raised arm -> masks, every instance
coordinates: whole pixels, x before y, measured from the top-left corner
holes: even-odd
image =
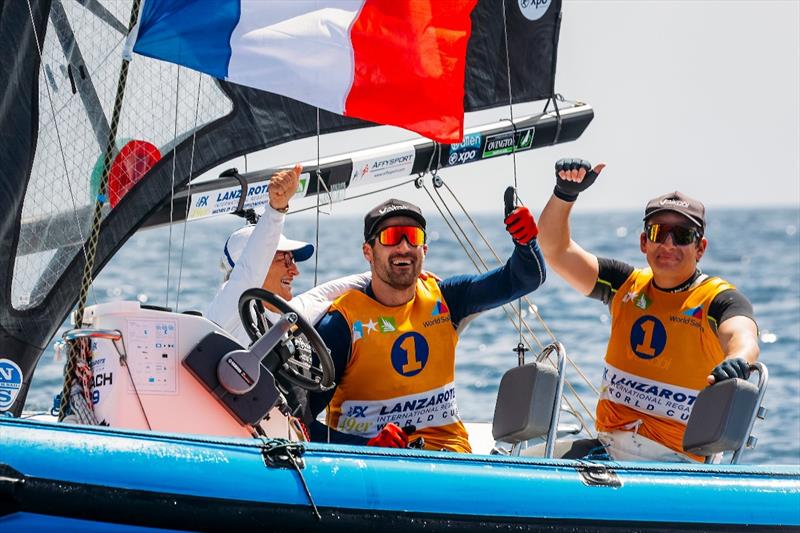
[[[527,294],[535,290],[545,281],[546,273],[544,261],[536,239],[539,230],[533,216],[527,207],[520,206],[512,210],[507,206],[506,228],[515,243],[515,247],[511,257],[503,266],[479,275],[461,275],[448,278],[439,284],[450,311],[452,321],[459,331],[467,324],[466,319],[486,310],[498,307]]]
[[[589,295],[594,287],[598,277],[599,270],[597,257],[583,249],[570,237],[569,216],[575,200],[579,194],[593,183],[605,165],[599,163],[593,170],[587,161],[576,159],[561,159],[556,164],[556,185],[553,194],[541,214],[539,220],[539,243],[547,264],[551,268],[573,287],[584,295]]]
[[[206,310],[205,315],[235,336],[241,328],[238,310],[238,300],[242,293],[249,288],[262,286],[276,251],[285,220],[285,211],[288,207],[288,203],[296,190],[302,168],[299,164],[292,169],[277,172],[270,178],[269,189],[269,204],[249,238],[228,279],[218,291]],[[242,330],[241,340],[246,339]]]

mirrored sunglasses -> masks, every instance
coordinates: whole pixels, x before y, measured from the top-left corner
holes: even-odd
[[[696,228],[670,224],[665,224],[654,223],[645,225],[645,232],[648,240],[655,243],[665,243],[667,235],[671,235],[673,244],[683,246],[691,244],[700,239],[702,235]]]
[[[421,228],[414,226],[391,226],[380,230],[373,240],[377,240],[381,244],[385,246],[395,246],[399,244],[404,237],[410,246],[420,246],[425,244],[426,238],[425,231]]]

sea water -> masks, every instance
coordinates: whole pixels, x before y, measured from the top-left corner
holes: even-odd
[[[757,448],[744,452],[743,463],[800,464],[800,233],[800,209],[713,210],[707,231],[710,246],[700,264],[705,273],[726,278],[753,302],[760,331],[761,359],[768,367],[770,377],[765,402],[769,416],[756,424]],[[240,218],[225,216],[219,218],[142,231],[129,240],[96,280],[88,303],[126,299],[186,310],[204,310],[223,278],[218,266],[222,248],[229,232],[243,224]],[[602,360],[609,333],[610,317],[606,305],[578,294],[554,273],[549,271],[546,283],[523,306],[523,317],[541,343],[548,344],[555,336],[588,380],[588,384],[571,364],[567,368],[567,378],[580,400],[566,387],[566,397],[590,426],[591,420],[581,407],[581,402],[593,413],[601,374]],[[504,372],[517,364],[518,332],[502,310],[493,310],[475,319],[461,336],[457,351],[456,381],[462,417],[468,421],[491,421],[498,384]],[[321,252],[300,265],[301,276],[294,281],[295,295],[313,286],[315,276],[319,282],[368,269],[360,250],[363,221],[360,217],[320,216],[318,236]],[[572,237],[586,249],[599,256],[616,258],[641,267],[645,260],[639,249],[641,213],[629,211],[573,215]],[[477,270],[446,224],[438,217],[429,217],[429,249],[424,268],[444,277],[472,272]],[[28,410],[49,410],[53,395],[60,390],[63,360],[57,360],[51,347],[42,357],[26,406]],[[513,247],[499,216],[480,215],[474,218],[486,239],[504,262]],[[316,217],[289,216],[285,232],[290,238],[317,242]],[[498,264],[478,234],[468,229],[469,221],[460,220],[482,258],[491,266]],[[576,421],[564,415],[564,422]]]

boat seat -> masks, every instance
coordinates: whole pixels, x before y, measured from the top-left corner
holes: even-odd
[[[756,439],[750,435],[756,418],[764,418],[766,410],[760,407],[766,385],[766,367],[759,362],[751,367],[760,373],[759,386],[743,379],[730,379],[717,383],[702,390],[698,395],[688,421],[683,440],[684,451],[707,457],[724,452],[732,451],[736,452],[731,462],[735,463],[743,446],[754,447]]]
[[[559,377],[558,371],[552,366],[539,362],[535,362],[513,368],[505,373],[500,382],[492,427],[492,435],[497,440],[514,444],[542,436],[548,433],[552,420],[554,404],[557,400]]]

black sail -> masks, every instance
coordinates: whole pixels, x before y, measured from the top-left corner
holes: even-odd
[[[13,361],[23,369],[23,388],[10,411],[20,413],[38,359],[76,301],[84,267],[83,244],[90,231],[89,222],[94,201],[92,178],[108,126],[131,1],[119,1],[103,6],[99,2],[55,0],[0,0],[0,217],[0,352],[0,357]],[[137,56],[132,63],[118,138],[144,138],[158,146],[163,158],[112,208],[104,210],[94,270],[95,275],[136,230],[168,200],[173,189],[227,160],[247,153],[318,134],[317,109],[288,98],[214,80],[206,76]],[[532,3],[518,0],[480,0],[472,15],[473,32],[468,46],[465,97],[466,112],[509,105],[509,70],[513,103],[547,99],[554,94],[555,60],[561,16],[561,0],[536,2],[542,15],[537,20],[528,20],[522,7]],[[366,122],[319,111],[319,132],[325,134],[373,126]],[[186,98],[177,100],[177,92],[185,92]]]

